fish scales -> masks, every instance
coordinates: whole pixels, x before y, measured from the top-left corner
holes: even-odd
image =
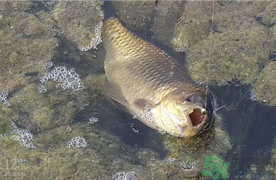
[[[110,18],[104,23],[103,34],[103,44],[106,50],[105,65],[105,71],[108,83],[107,88],[107,94],[114,100],[125,107],[131,114],[137,115],[139,120],[151,127],[168,133],[177,136],[192,136],[200,131],[197,129],[202,129],[203,125],[207,124],[208,116],[197,111],[206,111],[202,102],[205,90],[197,85],[192,81],[185,68],[176,61],[164,51],[142,39],[138,37],[124,27],[117,18]],[[146,105],[151,105],[149,110],[152,114],[150,120],[145,117],[144,110]],[[182,117],[183,121],[179,120],[175,111],[181,106],[183,113]],[[187,96],[191,94],[197,95],[192,99],[196,101],[200,101],[200,103],[191,103],[187,101]],[[180,98],[184,100],[178,105]],[[190,132],[184,130],[190,128]],[[177,122],[181,122],[181,124],[174,124]],[[188,120],[190,124],[187,125]],[[196,127],[194,124],[198,124]]]

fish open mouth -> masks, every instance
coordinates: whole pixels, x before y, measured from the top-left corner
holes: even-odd
[[[195,127],[196,127],[203,123],[207,118],[207,114],[202,112],[202,110],[197,108],[193,110],[189,115],[191,122],[194,128]]]

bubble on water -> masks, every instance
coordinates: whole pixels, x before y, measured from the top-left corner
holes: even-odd
[[[129,172],[119,172],[112,176],[112,180],[137,180],[137,176],[135,172],[131,171]]]
[[[81,51],[87,51],[93,49],[97,49],[97,45],[101,43],[102,42],[101,35],[102,30],[103,22],[101,22],[97,25],[96,26],[94,32],[95,36],[90,43],[90,45],[86,46],[78,46],[78,49]]]
[[[89,120],[89,124],[92,125],[96,123],[97,121],[98,123],[99,118],[94,117],[90,117]]]
[[[82,137],[78,136],[73,138],[67,143],[67,147],[70,148],[76,147],[79,148],[83,148],[87,147],[87,143],[85,139]]]
[[[250,91],[250,99],[253,101],[257,101],[257,96],[255,90],[252,88]]]
[[[53,66],[53,62],[51,61],[50,61],[46,63],[45,68],[47,70],[48,70]]]
[[[47,92],[47,82],[51,80],[58,82],[59,83],[55,86],[58,88],[60,88],[64,90],[68,89],[72,89],[74,91],[81,91],[85,88],[83,83],[80,78],[80,75],[75,72],[75,69],[69,69],[64,66],[58,66],[45,75],[39,78],[41,85],[38,92],[43,93]]]
[[[19,135],[14,139],[18,141],[19,141],[20,145],[28,149],[34,149],[37,147],[34,144],[33,138],[33,134],[32,134],[26,129],[22,129],[18,128],[14,122],[12,122],[12,125],[11,123],[13,130],[14,134]]]
[[[8,100],[8,96],[9,92],[7,91],[2,91],[4,92],[0,92],[0,102],[1,102],[5,105],[9,107],[10,106],[12,105],[8,102],[7,98]]]

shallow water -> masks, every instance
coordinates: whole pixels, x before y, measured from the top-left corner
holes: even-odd
[[[63,66],[75,69],[87,87],[82,93],[78,92],[56,90],[53,85],[44,95],[28,95],[29,91],[39,87],[38,79],[41,74],[33,76],[34,80],[11,91],[7,99],[11,101],[12,107],[0,106],[1,118],[12,117],[5,120],[16,123],[18,128],[27,129],[33,134],[36,149],[26,149],[10,140],[14,134],[6,128],[0,129],[2,133],[0,157],[0,179],[83,179],[112,179],[116,179],[115,174],[119,172],[133,172],[137,175],[132,178],[143,179],[182,179],[181,173],[186,173],[185,168],[174,170],[172,166],[165,167],[166,173],[158,172],[159,165],[163,167],[165,159],[172,155],[174,144],[166,146],[170,141],[168,135],[161,134],[147,127],[131,116],[121,111],[105,98],[101,90],[104,75],[103,62],[105,51],[100,44],[96,50],[80,52],[75,45],[62,35],[58,35],[59,45],[54,56],[51,60],[55,66]],[[276,179],[275,170],[276,161],[273,152],[275,148],[276,108],[252,99],[251,93],[252,85],[244,85],[239,81],[222,86],[209,85],[210,91],[214,94],[218,109],[217,114],[221,119],[221,127],[220,121],[209,130],[194,139],[204,146],[187,153],[187,148],[181,153],[181,147],[179,155],[186,155],[190,158],[180,157],[179,161],[187,165],[193,164],[193,152],[203,154],[200,162],[194,162],[203,168],[204,157],[213,153],[216,156],[220,155],[225,162],[231,162],[228,171],[229,179],[261,179],[262,175],[266,179]],[[134,31],[135,34],[161,48],[167,52],[182,64],[186,64],[186,53],[177,53],[171,48],[153,39],[153,34],[148,31]],[[44,125],[44,121],[40,124],[32,121],[36,107],[47,107],[48,102],[52,103],[50,107],[54,122]],[[231,147],[223,151],[210,146],[214,136],[221,136],[212,133],[219,127],[229,136]],[[37,15],[40,11],[50,12],[56,3],[34,2],[32,7],[28,9],[27,13]],[[71,149],[66,145],[68,141],[77,135],[86,138],[87,147]],[[115,11],[110,2],[105,2],[104,9],[106,18],[114,15]],[[88,124],[90,117],[98,117],[98,122]],[[207,179],[212,177],[204,177],[197,174],[190,179]],[[12,169],[10,159],[16,160],[15,165],[21,168]],[[271,165],[272,170],[264,170],[263,165]],[[219,149],[224,142],[217,142]],[[44,119],[43,113],[36,119]],[[208,135],[212,137],[204,141],[204,137]],[[8,126],[4,123],[0,124],[4,127]],[[47,103],[43,105],[44,97]],[[46,161],[47,158],[55,160]],[[19,173],[13,176],[12,173]]]

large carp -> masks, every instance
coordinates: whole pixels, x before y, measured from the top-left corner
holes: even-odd
[[[103,29],[103,44],[106,50],[106,55],[104,65],[107,81],[106,90],[106,94],[122,108],[151,128],[170,134],[177,137],[191,137],[203,131],[209,127],[212,122],[213,104],[213,98],[211,94],[191,80],[189,75],[183,66],[182,66],[164,51],[135,35],[123,26],[117,18],[110,18],[105,21]]]

